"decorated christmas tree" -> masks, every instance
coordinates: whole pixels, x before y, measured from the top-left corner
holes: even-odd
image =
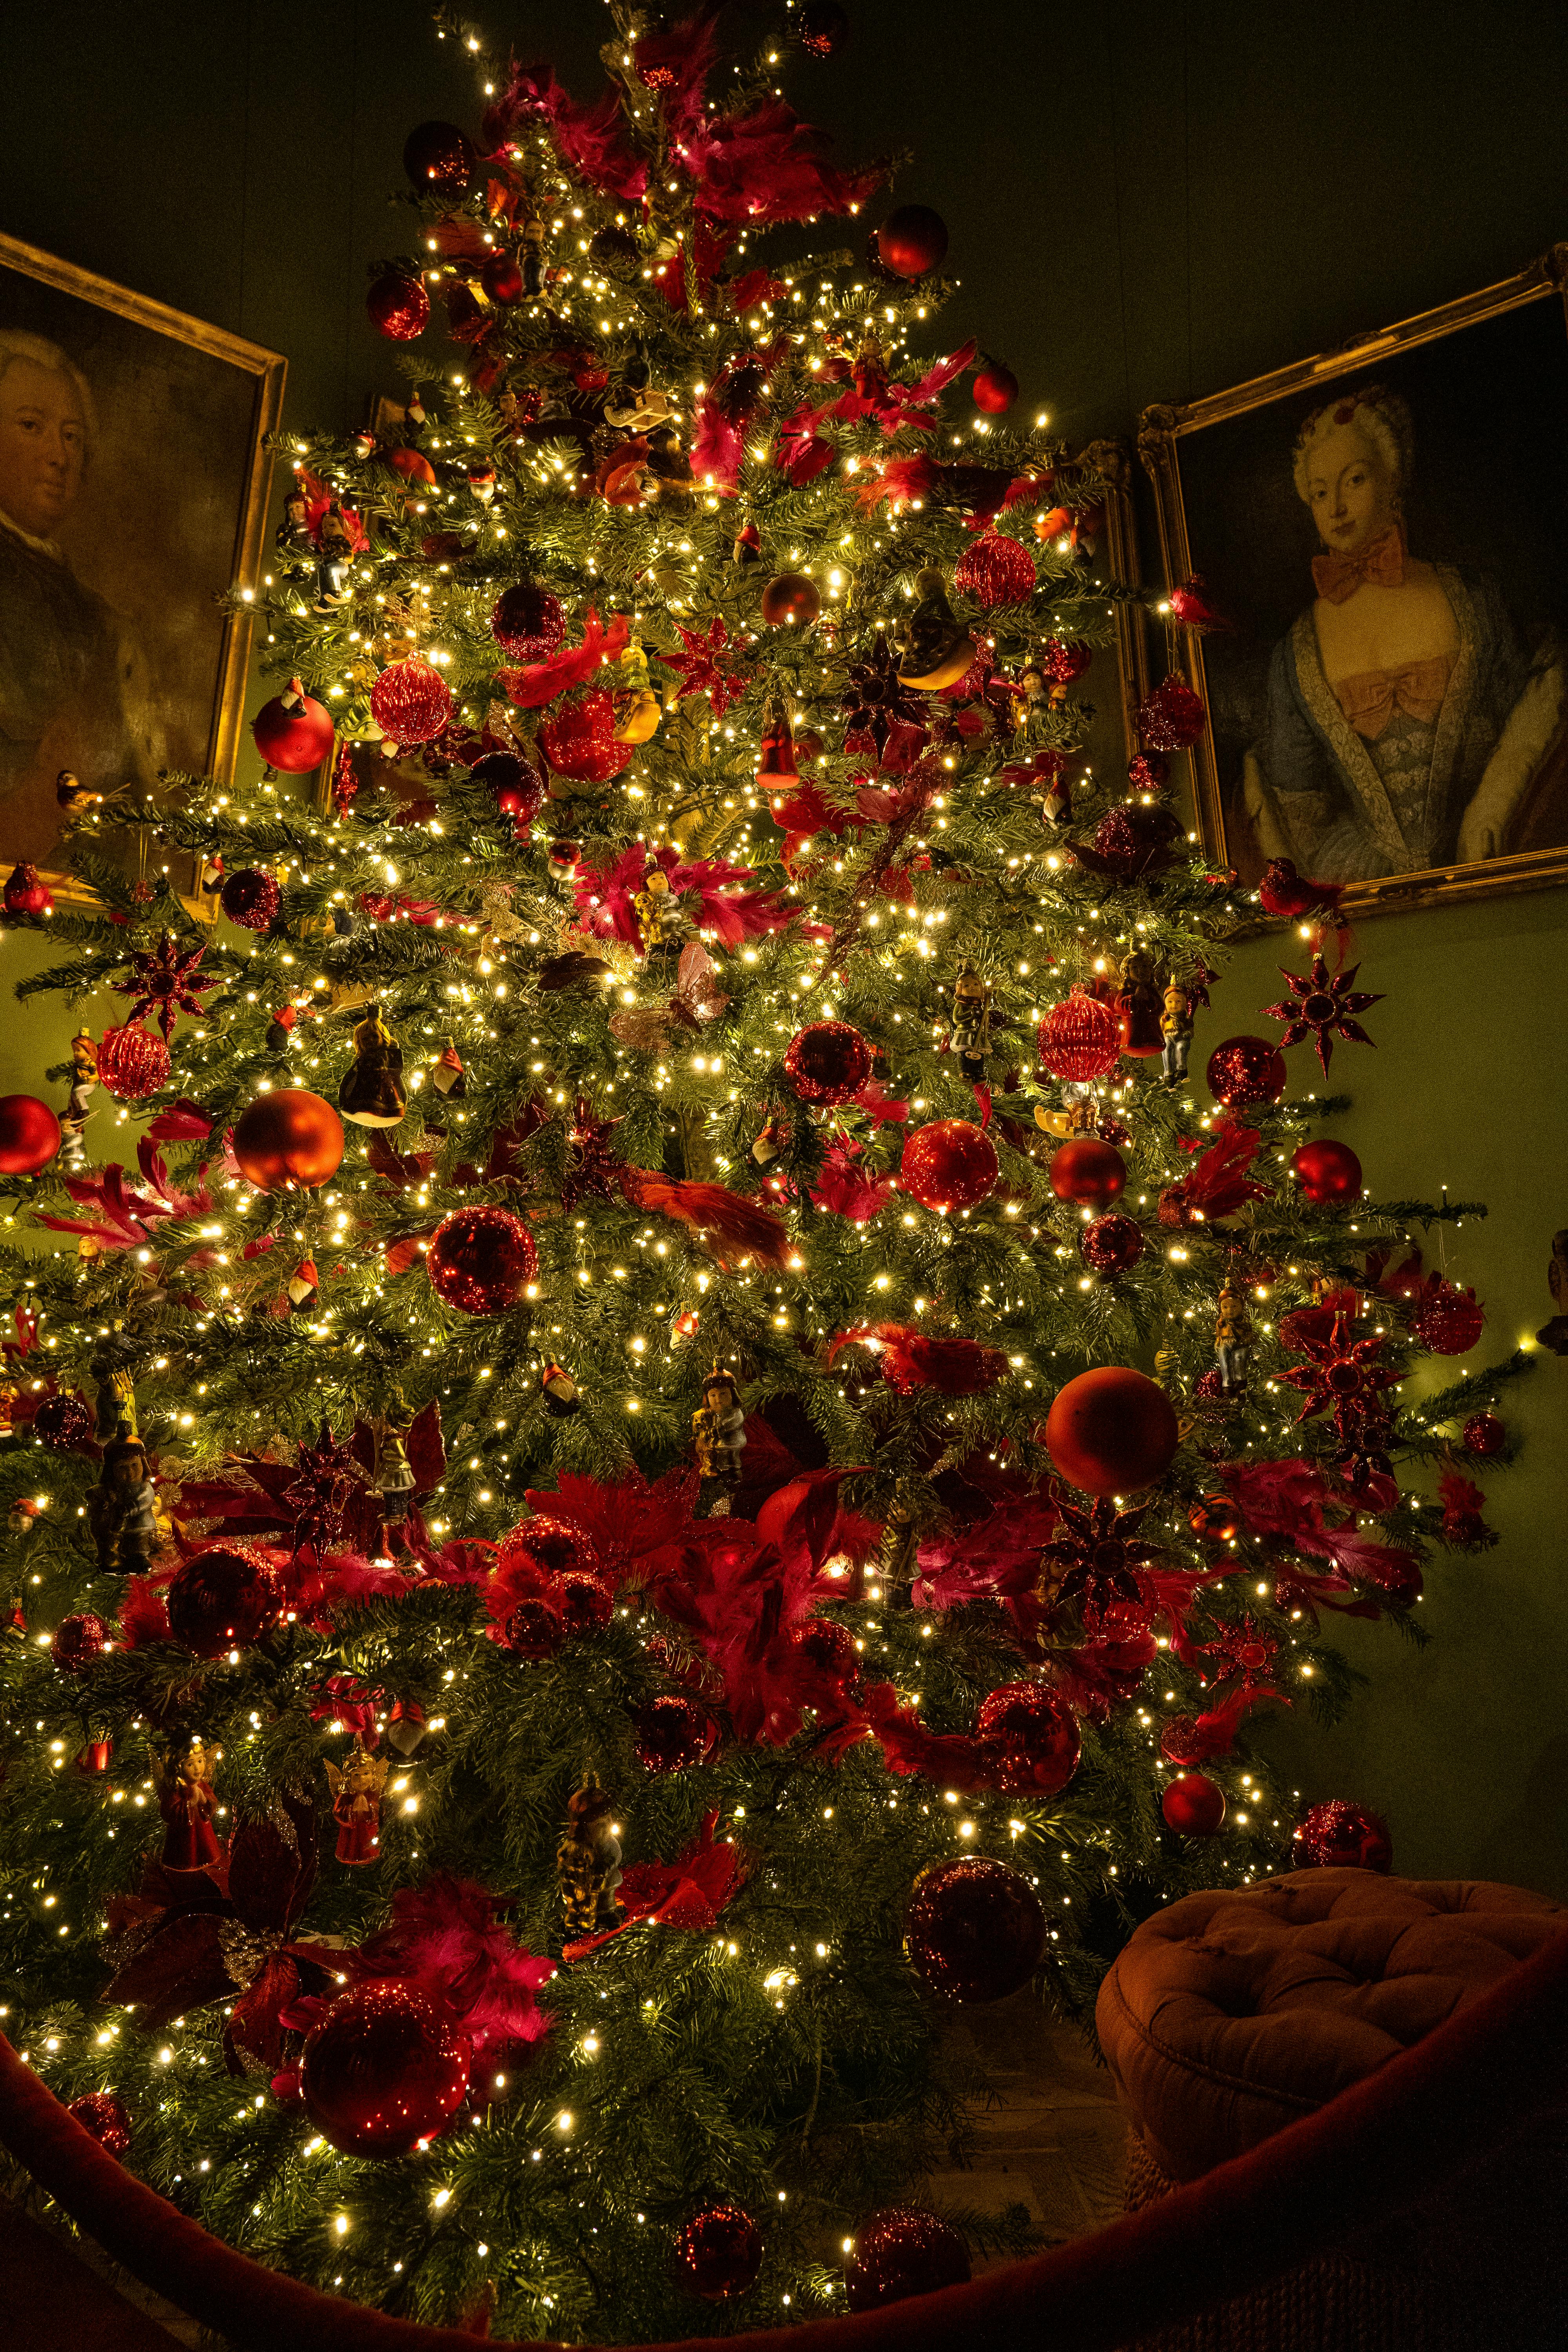
[[[754,59],[721,53],[714,9],[661,29],[616,2],[602,100],[474,50],[482,119],[411,133],[408,256],[376,269],[371,315],[406,356],[405,395],[352,441],[294,438],[257,644],[280,689],[254,724],[266,776],[147,810],[154,885],[130,886],[82,813],[76,857],[100,906],[51,919],[59,960],[27,990],[121,992],[124,1022],[78,1040],[63,1115],[26,1096],[0,1104],[0,1161],[20,1211],[5,1435],[0,1945],[6,2031],[93,2131],[182,2210],[263,2259],[384,2309],[516,2335],[629,2341],[874,2305],[1029,2242],[1025,2215],[923,2214],[922,2176],[963,2153],[977,2093],[942,2030],[949,2007],[1026,1988],[1079,2015],[1131,1919],[1193,1885],[1326,1860],[1389,1866],[1382,1824],[1353,1803],[1299,1814],[1246,1738],[1255,1712],[1339,1706],[1350,1680],[1321,1629],[1340,1610],[1415,1624],[1426,1559],[1489,1541],[1468,1463],[1506,1444],[1487,1372],[1402,1404],[1411,1363],[1477,1345],[1482,1310],[1414,1245],[1471,1207],[1368,1202],[1308,1056],[1369,1041],[1334,893],[1272,871],[1263,900],[1312,934],[1279,1006],[1301,1087],[1271,1035],[1194,1040],[1226,938],[1259,908],[1193,854],[1171,766],[1204,715],[1177,679],[1152,695],[1130,770],[1089,774],[1080,749],[1120,596],[1098,555],[1103,490],[973,347],[936,355],[945,228],[829,156],[777,86],[785,64],[832,57],[844,12],[802,0]],[[24,875],[5,893],[16,923],[48,920]]]

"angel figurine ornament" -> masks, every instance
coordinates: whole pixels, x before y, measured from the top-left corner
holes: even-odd
[[[332,1797],[332,1811],[339,1825],[335,1856],[340,1863],[353,1865],[371,1864],[380,1859],[381,1801],[391,1768],[390,1759],[372,1758],[357,1736],[348,1759],[341,1769],[329,1759],[323,1759]]]

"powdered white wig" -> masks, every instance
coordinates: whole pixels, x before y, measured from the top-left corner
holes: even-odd
[[[1352,426],[1361,433],[1393,481],[1396,498],[1407,489],[1414,466],[1414,430],[1409,406],[1402,395],[1385,386],[1373,384],[1351,392],[1312,412],[1301,426],[1294,447],[1293,476],[1297,495],[1306,503],[1310,503],[1310,465],[1316,445],[1331,432]]]
[[[0,383],[14,365],[26,362],[48,373],[66,376],[74,387],[81,410],[86,436],[86,458],[89,460],[98,436],[98,422],[92,392],[85,375],[59,346],[41,336],[22,330],[0,329]]]

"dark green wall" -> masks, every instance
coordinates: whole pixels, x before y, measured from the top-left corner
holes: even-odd
[[[842,58],[800,78],[796,98],[853,154],[912,148],[901,191],[947,216],[962,289],[942,337],[977,333],[1073,438],[1128,431],[1144,404],[1208,393],[1507,275],[1568,232],[1568,12],[1554,5],[1268,4],[1050,5],[849,0],[855,32]],[[362,315],[365,261],[404,242],[388,203],[406,129],[429,114],[472,120],[471,76],[414,0],[172,0],[152,10],[82,0],[13,11],[0,80],[0,224],[11,233],[288,354],[289,419],[342,428],[396,378]],[[1520,1467],[1491,1485],[1500,1549],[1437,1566],[1425,1612],[1435,1643],[1418,1653],[1386,1630],[1350,1628],[1345,1644],[1374,1680],[1352,1723],[1327,1745],[1304,1729],[1280,1737],[1305,1789],[1385,1804],[1408,1872],[1506,1875],[1568,1893],[1568,1746],[1560,1663],[1568,1645],[1563,1428],[1568,1365],[1545,1359],[1506,1411],[1527,1442]],[[1450,1267],[1487,1298],[1499,1352],[1545,1319],[1549,1235],[1568,1218],[1563,952],[1568,892],[1369,920],[1360,936],[1379,1050],[1341,1049],[1354,1108],[1342,1124],[1374,1190],[1406,1196],[1439,1186],[1490,1202],[1490,1221],[1462,1234]],[[476,20],[584,89],[609,18],[595,0],[487,9],[476,1]],[[1278,992],[1273,940],[1242,949],[1199,1045],[1242,1026]],[[0,1034],[0,1091],[28,1083],[62,1052],[70,1024],[37,1014]],[[7,941],[0,978],[13,980],[31,959]]]

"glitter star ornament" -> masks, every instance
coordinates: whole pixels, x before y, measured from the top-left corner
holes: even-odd
[[[185,950],[177,949],[171,934],[165,932],[157,948],[131,956],[131,980],[113,983],[117,992],[134,999],[127,1013],[127,1026],[155,1010],[163,1038],[167,1040],[181,1011],[198,1015],[204,1011],[201,995],[219,983],[215,976],[194,976],[205,952],[205,942]]]
[[[1359,965],[1331,976],[1324,957],[1314,955],[1310,973],[1302,976],[1281,970],[1294,1002],[1283,1001],[1264,1009],[1266,1016],[1288,1024],[1280,1047],[1294,1045],[1311,1034],[1321,1068],[1327,1073],[1332,1051],[1332,1033],[1343,1040],[1374,1045],[1355,1016],[1382,1000],[1382,995],[1353,989]]]

